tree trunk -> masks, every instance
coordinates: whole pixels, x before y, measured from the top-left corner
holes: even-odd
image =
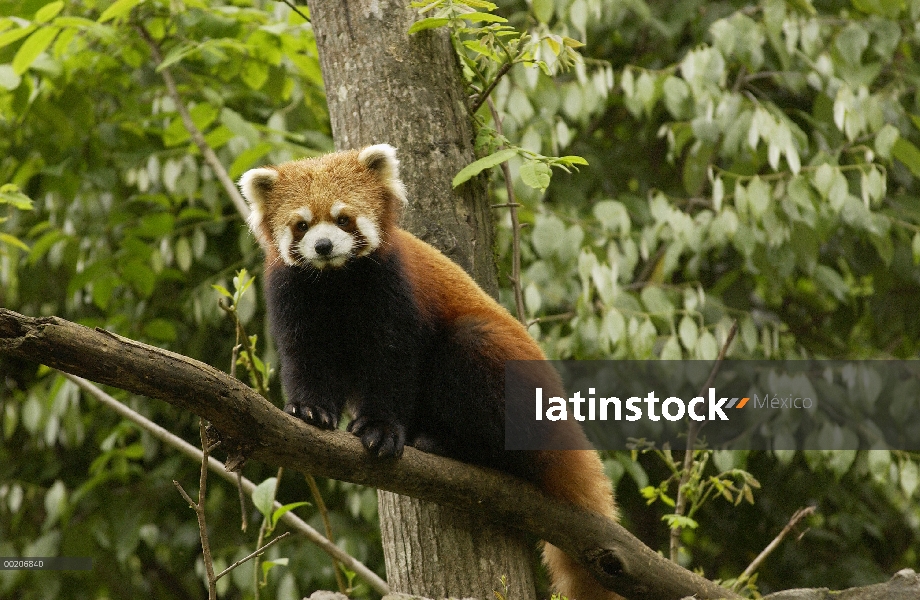
[[[489,294],[496,295],[498,288],[493,255],[493,229],[484,183],[477,180],[453,190],[450,182],[457,172],[475,159],[472,126],[459,66],[445,31],[430,31],[410,36],[405,33],[418,16],[406,0],[309,0],[309,5],[318,47],[335,143],[338,150],[385,142],[397,147],[410,204],[403,225],[466,269]],[[381,491],[378,498],[387,573],[392,590],[435,598],[452,597],[492,598],[494,590],[501,590],[500,576],[507,575],[510,597],[523,600],[536,598],[531,567],[532,546],[519,533],[499,528],[471,515]]]

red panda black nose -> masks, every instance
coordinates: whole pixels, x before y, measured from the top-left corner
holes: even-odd
[[[315,244],[314,248],[317,254],[324,256],[328,256],[332,252],[333,246],[332,242],[327,238],[320,238]]]

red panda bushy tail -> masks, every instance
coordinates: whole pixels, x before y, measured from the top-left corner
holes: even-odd
[[[566,501],[588,510],[599,513],[613,520],[617,520],[617,511],[610,481],[604,473],[602,462],[597,452],[588,450],[543,450],[544,466],[541,487],[550,496]],[[558,548],[548,543],[544,543],[543,560],[548,569],[554,590],[572,600],[623,600],[620,596],[602,587],[587,570]]]

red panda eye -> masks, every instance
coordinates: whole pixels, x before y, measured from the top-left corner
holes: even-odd
[[[309,224],[305,221],[298,221],[295,226],[295,228],[297,231],[302,233],[307,231],[309,228]]]
[[[337,222],[338,226],[344,226],[348,224],[350,220],[351,219],[347,216],[343,215],[338,217]]]

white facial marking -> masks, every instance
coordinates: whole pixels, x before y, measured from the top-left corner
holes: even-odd
[[[296,246],[301,256],[316,268],[337,267],[344,265],[352,255],[355,241],[352,235],[329,223],[321,223],[310,228]],[[316,244],[323,239],[329,240],[332,246],[330,251],[326,254],[317,253]]]
[[[294,212],[302,217],[308,224],[312,222],[313,218],[313,213],[309,208],[305,207]]]
[[[338,218],[342,211],[346,208],[346,204],[342,202],[337,202],[332,205],[330,211],[330,215],[334,218]]]
[[[371,253],[379,247],[380,243],[380,233],[378,228],[373,221],[366,217],[361,216],[356,219],[356,224],[358,229],[366,240],[367,244],[362,250],[360,254],[363,256]]]
[[[294,259],[290,254],[291,245],[293,241],[293,235],[289,227],[284,227],[276,231],[275,237],[278,242],[278,249],[280,255],[286,264],[290,265],[294,265],[296,261]]]
[[[261,230],[261,226],[264,216],[262,212],[261,207],[253,206],[247,220],[248,226],[259,242],[264,245],[268,243],[268,241]]]

